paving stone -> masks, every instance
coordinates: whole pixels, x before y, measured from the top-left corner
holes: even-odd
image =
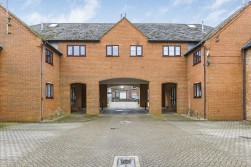
[[[0,167],[38,167],[42,166],[49,167],[66,167],[70,166],[75,167],[111,167],[115,156],[126,155],[138,156],[141,166],[146,167],[167,167],[171,166],[190,167],[202,167],[229,166],[244,167],[251,166],[251,138],[251,124],[247,122],[220,122],[198,121],[165,121],[153,118],[145,114],[117,114],[115,115],[105,114],[99,118],[88,122],[58,123],[44,123],[22,124],[0,128]],[[121,121],[131,121],[127,124],[122,124]]]

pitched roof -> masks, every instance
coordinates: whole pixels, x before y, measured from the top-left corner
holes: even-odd
[[[70,40],[91,41],[99,41],[103,35],[111,29],[115,24],[113,23],[56,23],[52,27],[53,23],[46,23],[42,24],[38,24],[30,27],[39,34],[46,40],[57,41],[63,40],[67,41]],[[134,26],[144,34],[147,36],[149,41],[186,41],[197,42],[201,40],[207,34],[202,32],[202,28],[201,24],[192,24],[196,27],[190,27],[186,24],[156,23],[133,23]],[[204,26],[205,32],[209,32],[213,28],[208,26]]]
[[[216,27],[209,32],[198,44],[185,53],[185,57],[186,56],[195,49],[201,45],[207,40],[209,39],[224,27],[229,23],[237,16],[249,6],[251,5],[251,1],[248,2],[243,6],[227,18]]]
[[[251,47],[251,40],[245,44],[242,49],[243,50],[245,50]]]

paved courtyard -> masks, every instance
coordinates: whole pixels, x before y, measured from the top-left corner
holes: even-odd
[[[58,123],[43,123],[21,124],[0,128],[0,167],[16,167],[20,166],[25,167],[76,167],[111,167],[115,156],[124,155],[138,156],[141,167],[190,167],[201,167],[205,166],[210,167],[232,167],[251,166],[251,124],[248,122],[219,122],[197,121],[187,121],[180,118],[173,121],[165,121],[154,118],[146,114],[105,114],[96,119],[86,122]]]

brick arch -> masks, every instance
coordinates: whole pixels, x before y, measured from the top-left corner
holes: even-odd
[[[119,84],[125,84],[123,83],[128,84],[126,83],[131,84],[149,84],[149,81],[141,78],[131,78],[123,77],[119,78],[121,77],[117,77],[115,78],[106,78],[99,81],[100,84],[105,83],[103,84],[111,83],[112,83],[112,84],[117,82]]]

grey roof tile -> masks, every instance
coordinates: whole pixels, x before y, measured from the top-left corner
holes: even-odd
[[[251,47],[251,40],[245,44],[242,49],[244,50]]]
[[[40,24],[31,26],[32,29],[42,36],[44,40],[75,40],[92,41],[100,40],[104,34],[112,28],[116,24],[112,23],[58,23],[56,27],[50,27],[51,23],[44,23],[43,26]],[[208,26],[204,26],[205,33],[202,32],[202,28],[201,24],[192,24],[196,26],[195,28],[191,28],[186,24],[150,23],[134,23],[135,27],[147,36],[150,41],[193,41],[198,42],[213,28]]]

